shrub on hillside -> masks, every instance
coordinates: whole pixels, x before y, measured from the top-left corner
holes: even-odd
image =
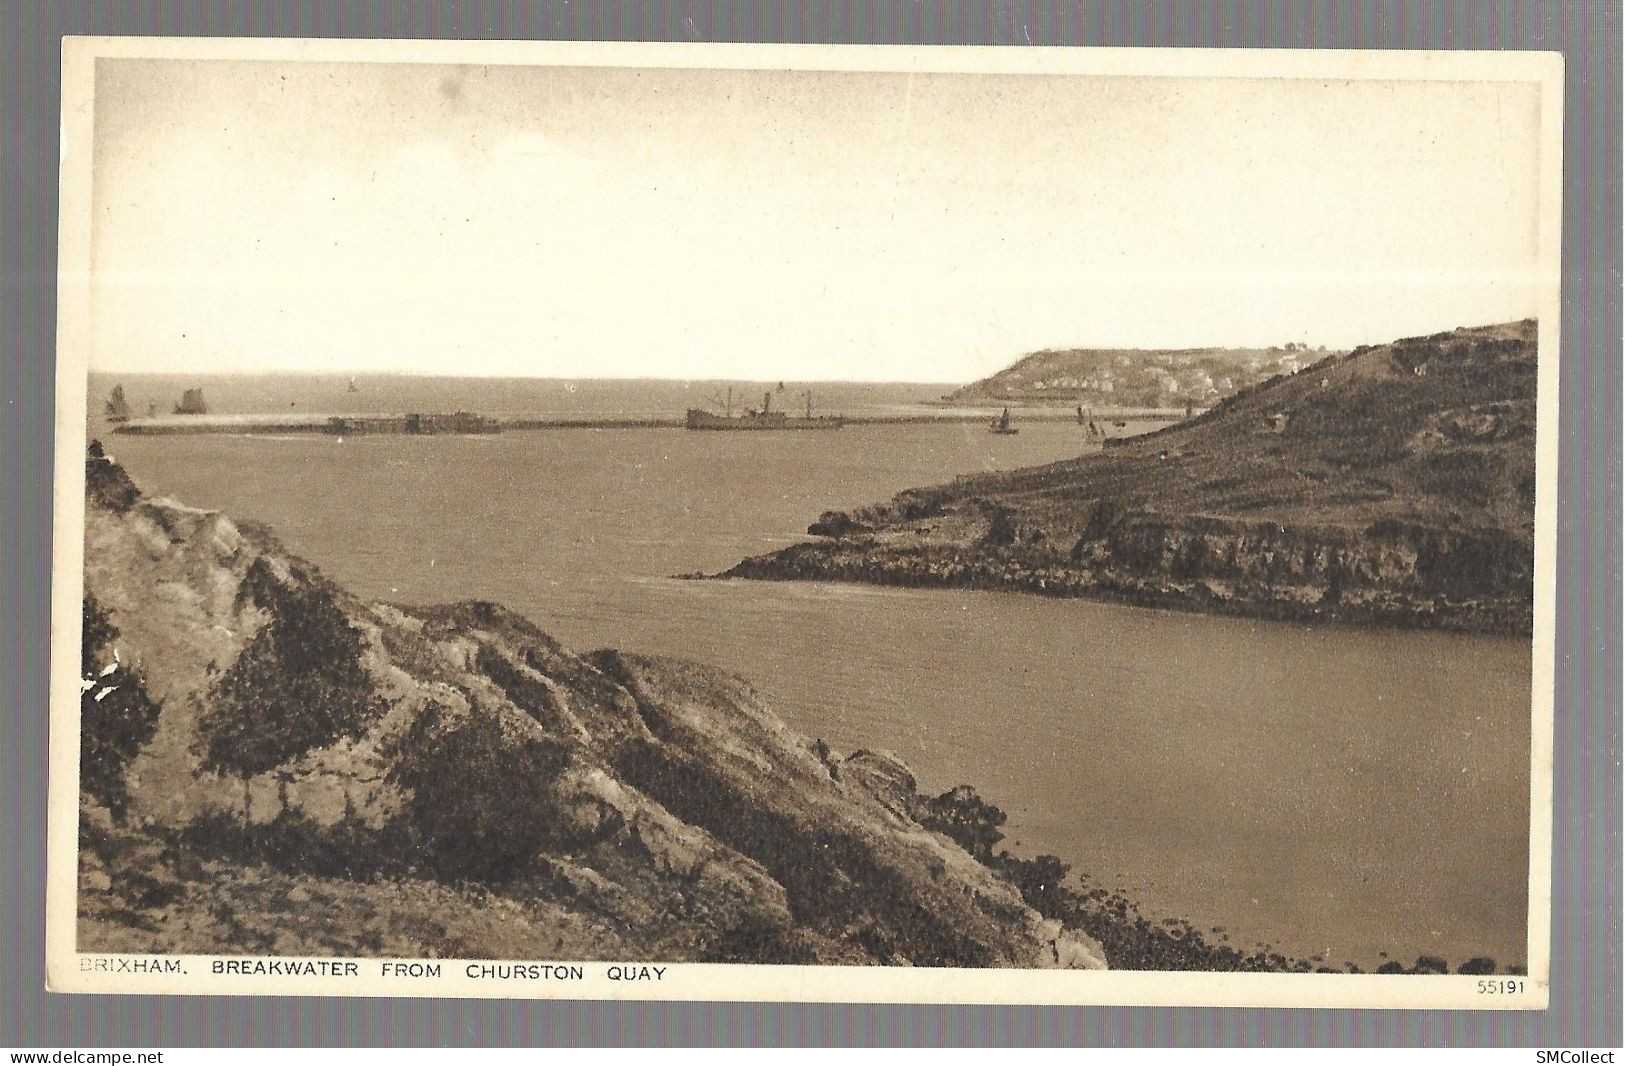
[[[113,648],[120,632],[94,598],[87,594],[83,600],[81,667],[80,750],[80,789],[121,819],[129,801],[124,772],[132,757],[153,737],[161,706],[150,697],[140,674],[116,658],[103,664],[103,652]]]
[[[917,803],[916,820],[929,829],[943,833],[980,861],[987,863],[993,859],[992,847],[1004,838],[999,828],[1008,820],[1005,812],[981,799],[971,786],[960,785],[933,798],[923,798]]]
[[[330,591],[312,581],[282,583],[262,556],[251,564],[239,590],[239,602],[252,602],[270,618],[210,690],[198,725],[200,753],[206,770],[250,776],[263,773],[313,749],[327,746],[341,737],[359,735],[383,707],[361,663],[362,638],[337,605]]]
[[[333,824],[320,824],[303,813],[284,808],[269,822],[249,823],[222,811],[210,811],[193,820],[175,837],[192,854],[244,864],[263,864],[296,873],[361,881],[408,872],[406,846],[397,827],[389,826],[381,830],[366,826],[348,806],[343,817]]]
[[[88,444],[85,468],[87,502],[118,513],[128,512],[141,497],[140,491],[122,467],[106,455],[102,445],[98,440],[93,440]]]
[[[498,712],[477,708],[462,716],[430,704],[394,754],[390,780],[410,791],[404,817],[422,861],[444,879],[495,882],[512,876],[556,835],[548,813],[551,806],[549,787],[569,763],[568,749],[551,739],[504,724]]]

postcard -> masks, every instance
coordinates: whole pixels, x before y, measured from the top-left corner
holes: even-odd
[[[868,1002],[1542,1008],[1548,998],[1562,58],[1545,53],[838,47],[69,37],[64,43],[48,941],[50,987],[61,992]]]

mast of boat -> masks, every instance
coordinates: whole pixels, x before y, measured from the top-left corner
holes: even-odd
[[[813,417],[813,395],[810,389],[805,393],[806,405],[806,418],[810,421]]]
[[[733,389],[731,385],[727,388],[725,407],[726,418],[732,418],[733,394]]]

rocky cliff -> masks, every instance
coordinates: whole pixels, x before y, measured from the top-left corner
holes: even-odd
[[[413,608],[360,601],[281,548],[267,531],[144,493],[94,444],[87,468],[80,928],[81,950],[678,960],[1031,967],[1103,967],[1098,943],[1033,911],[1013,882],[948,836],[926,826],[948,800],[920,798],[907,768],[883,754],[840,755],[786,728],[745,681],[699,664],[609,651],[575,655],[525,619],[489,602]]]
[[[1196,419],[1047,467],[958,479],[949,485],[906,492],[884,505],[821,517],[808,531],[824,538],[740,563],[728,576],[999,588],[1261,616],[1528,633],[1532,624],[1534,544],[1536,323],[1528,321],[1408,339],[1326,358],[1238,393]]]

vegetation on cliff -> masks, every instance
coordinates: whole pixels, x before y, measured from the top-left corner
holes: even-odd
[[[820,517],[808,530],[827,538],[742,562],[727,575],[762,578],[830,578],[903,584],[1000,588],[1255,615],[1527,633],[1532,625],[1534,547],[1536,323],[1528,321],[1410,339],[1336,355],[1241,391],[1196,418],[1116,446],[1043,467],[961,478],[948,485],[904,492],[885,505]]]
[[[80,787],[85,794],[121,819],[129,800],[124,774],[129,763],[154,734],[160,709],[148,694],[142,676],[117,657],[118,630],[94,598],[88,595],[83,602],[81,649],[80,742]]]
[[[295,580],[282,581],[264,556],[250,563],[238,589],[239,609],[258,609],[267,619],[228,669],[218,677],[205,696],[206,711],[198,719],[198,744],[204,770],[250,776],[263,773],[313,749],[325,747],[344,736],[359,736],[379,711],[381,703],[361,665],[362,639],[324,588],[308,574],[289,575]]]

